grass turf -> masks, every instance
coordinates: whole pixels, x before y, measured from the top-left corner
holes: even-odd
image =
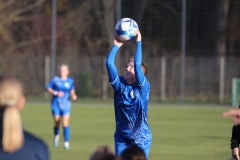
[[[149,104],[149,122],[153,136],[153,141],[150,153],[149,160],[204,160],[230,160],[231,158],[229,146],[229,142],[231,134],[231,129],[232,125],[230,119],[221,119],[221,113],[229,108],[224,107],[206,106],[207,105],[194,107],[194,105],[183,106],[173,105]],[[70,122],[71,134],[71,138],[70,142],[71,150],[63,150],[63,144],[62,127],[61,130],[60,144],[58,148],[52,148],[53,130],[53,122],[48,103],[28,103],[25,108],[21,113],[24,126],[25,129],[36,135],[45,141],[49,147],[52,160],[87,160],[96,147],[100,145],[108,145],[114,150],[113,134],[115,127],[114,110],[111,104],[77,103],[73,105]]]

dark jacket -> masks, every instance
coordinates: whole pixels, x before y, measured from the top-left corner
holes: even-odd
[[[236,125],[238,126],[233,126],[232,129],[231,146],[231,149],[235,148],[239,148],[240,140],[240,125]],[[240,110],[240,106],[239,104],[239,108]]]
[[[23,131],[24,133],[24,143],[22,147],[18,150],[14,152],[10,153],[7,153],[3,151],[1,145],[0,148],[0,160],[39,160],[49,160],[50,157],[47,145],[40,139],[29,133],[25,131]],[[1,143],[1,139],[0,141]]]

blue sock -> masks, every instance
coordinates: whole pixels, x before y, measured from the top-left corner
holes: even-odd
[[[71,127],[68,126],[64,127],[64,132],[63,130],[64,138],[65,142],[69,142],[70,136],[70,128]]]
[[[54,136],[58,135],[60,130],[60,129],[55,126],[54,129]]]

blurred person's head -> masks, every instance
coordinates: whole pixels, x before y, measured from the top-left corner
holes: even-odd
[[[61,64],[59,68],[59,74],[62,79],[66,79],[69,73],[69,69],[68,65],[64,64]]]
[[[21,82],[16,78],[13,76],[2,76],[4,75],[0,76],[0,136],[2,133],[2,139],[0,139],[2,143],[2,147],[5,152],[11,152],[15,151],[21,147],[23,143],[23,131],[21,119],[19,111],[20,110],[24,107],[25,103],[25,98],[23,94],[23,86]]]
[[[136,145],[133,145],[129,146],[121,152],[120,156],[120,160],[147,160],[145,153],[142,148],[141,148]]]
[[[101,146],[97,147],[95,151],[94,151],[90,157],[90,159],[88,160],[117,160],[117,156],[115,156],[115,155],[109,146]]]

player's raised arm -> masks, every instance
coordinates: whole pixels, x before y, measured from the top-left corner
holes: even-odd
[[[109,81],[112,85],[115,82],[118,76],[118,72],[114,62],[115,61],[115,57],[118,50],[123,44],[123,42],[121,42],[115,35],[114,44],[108,56],[106,61],[106,65],[108,72],[109,77]]]
[[[136,34],[136,41],[137,39],[136,46],[136,51],[134,59],[134,67],[136,79],[138,84],[141,86],[144,84],[145,77],[144,76],[144,72],[143,74],[141,63],[142,65],[142,51],[141,44],[142,46],[141,40],[142,36],[141,38],[141,34],[139,30],[138,30]]]

